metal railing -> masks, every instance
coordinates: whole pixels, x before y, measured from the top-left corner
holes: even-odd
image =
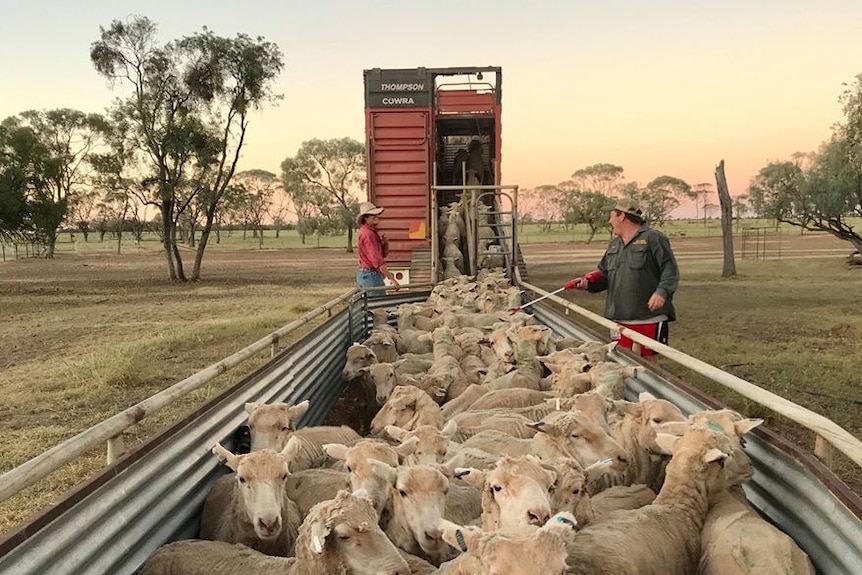
[[[862,468],[862,441],[829,419],[819,414],[700,360],[618,324],[601,316],[520,279],[520,275],[516,268],[515,273],[518,285],[542,296],[548,295],[548,299],[562,306],[567,310],[578,314],[597,324],[617,332],[638,344],[649,348],[661,355],[787,418],[814,432],[816,436],[813,452],[827,467],[831,467],[832,453],[833,446]]]

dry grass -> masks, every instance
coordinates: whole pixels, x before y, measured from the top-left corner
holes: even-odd
[[[5,472],[85,429],[225,357],[352,287],[356,256],[339,249],[242,250],[211,247],[204,262],[204,282],[176,286],[166,281],[162,257],[155,248],[117,257],[106,250],[63,253],[54,261],[24,260],[0,264],[0,472]],[[739,276],[722,281],[719,238],[673,239],[682,270],[682,286],[676,299],[680,319],[671,327],[671,345],[831,417],[858,437],[862,432],[859,417],[862,322],[862,269],[848,270],[842,262],[847,250],[841,242],[806,235],[797,246],[783,245],[781,261],[738,260]],[[104,465],[104,451],[99,449],[0,505],[0,533],[30,516]],[[553,289],[595,265],[603,245],[562,244],[526,245],[524,250],[534,284]],[[127,444],[133,445],[215,395],[266,360],[264,354],[189,395],[184,401],[147,419],[126,435]],[[680,374],[752,415],[767,415],[771,426],[785,423],[679,369]],[[839,470],[858,492],[862,484],[858,468],[839,461]],[[584,306],[600,312],[603,296],[573,295]],[[811,446],[810,432],[793,432],[803,445]]]

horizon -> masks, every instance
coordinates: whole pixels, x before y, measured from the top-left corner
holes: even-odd
[[[855,29],[862,20],[862,3],[839,0],[813,5],[796,0],[765,0],[752,6],[742,0],[731,0],[708,11],[680,0],[660,0],[645,6],[626,0],[595,6],[587,2],[538,1],[525,10],[517,1],[461,3],[445,0],[428,7],[384,2],[373,7],[341,0],[322,1],[313,6],[258,1],[254,10],[237,13],[233,6],[195,1],[181,4],[155,0],[142,12],[130,0],[55,6],[44,1],[2,0],[6,17],[0,25],[0,77],[13,85],[3,90],[0,119],[31,109],[71,108],[100,113],[127,89],[111,91],[89,62],[89,45],[99,38],[99,27],[137,12],[156,22],[162,43],[200,31],[202,26],[229,38],[241,32],[277,43],[284,54],[285,67],[273,90],[285,96],[279,106],[253,114],[238,171],[258,168],[280,174],[280,161],[295,154],[304,140],[350,137],[365,142],[362,71],[367,68],[402,68],[489,65],[502,66],[502,183],[529,188],[566,181],[577,169],[604,162],[622,166],[627,180],[644,184],[665,173],[693,184],[709,181],[715,190],[714,168],[723,158],[731,196],[745,193],[751,178],[770,161],[817,149],[842,117],[838,96],[862,69],[862,43],[855,41]],[[469,37],[455,22],[459,19],[476,24]],[[684,202],[674,215],[694,214],[691,202]],[[52,41],[33,43],[34,34]]]

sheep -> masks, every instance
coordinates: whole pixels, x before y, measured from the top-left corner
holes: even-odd
[[[375,436],[379,436],[387,425],[395,425],[409,431],[421,425],[431,425],[441,429],[443,425],[443,418],[439,406],[421,389],[411,386],[401,386],[395,388],[389,398],[371,422],[370,433]]]
[[[386,425],[385,430],[388,435],[400,443],[409,442],[413,436],[417,438],[416,446],[412,453],[404,457],[403,463],[407,465],[415,465],[424,464],[429,465],[443,462],[447,453],[450,441],[457,431],[457,425],[451,421],[444,426],[442,430],[430,425],[421,425],[410,431],[405,430],[395,425]]]
[[[425,465],[405,466],[395,468],[385,463],[372,459],[369,462],[375,474],[382,478],[389,486],[389,494],[381,518],[389,517],[383,529],[387,535],[397,547],[437,565],[453,556],[450,549],[441,539],[438,525],[444,514],[447,494],[450,488],[449,479],[437,468]]]
[[[354,343],[348,349],[346,353],[346,364],[342,371],[342,379],[346,382],[351,382],[361,377],[362,373],[361,368],[367,367],[379,361],[376,354],[368,347],[359,343]]]
[[[732,450],[731,441],[722,433],[714,433],[706,429],[691,429],[681,437],[659,433],[656,439],[657,445],[673,454],[667,469],[667,478],[659,494],[653,503],[637,510],[613,513],[603,521],[587,526],[566,544],[569,552],[567,573],[571,575],[584,575],[596,573],[612,573],[626,575],[682,575],[694,572],[699,557],[700,535],[710,502],[725,485],[723,464]]]
[[[561,575],[566,571],[566,541],[578,527],[576,519],[570,513],[561,513],[556,515],[541,528],[517,533],[487,532],[474,527],[465,527],[450,521],[442,521],[440,527],[443,539],[451,546],[464,552],[448,564],[437,573],[448,575]]]
[[[323,462],[325,455],[322,449],[323,443],[340,443],[349,445],[360,439],[360,435],[349,426],[315,426],[296,429],[295,421],[309,409],[309,401],[306,400],[293,406],[283,403],[264,404],[256,403],[245,403],[245,410],[249,414],[248,423],[251,439],[251,451],[268,448],[277,451],[284,449],[290,439],[294,439],[298,444],[291,462],[291,472],[317,466]]]
[[[295,558],[269,558],[253,550],[226,543],[195,540],[178,541],[159,548],[142,567],[140,575],[245,575],[249,573],[264,575],[406,575],[410,573],[407,563],[377,524],[377,515],[370,501],[360,494],[340,491],[335,499],[317,504],[302,523],[297,540]]]
[[[628,485],[637,484],[645,484],[656,492],[660,490],[664,479],[664,469],[668,459],[659,454],[655,442],[656,430],[668,422],[681,422],[687,420],[678,407],[665,400],[659,399],[647,392],[641,392],[637,404],[619,400],[613,403],[616,407],[614,414],[608,417],[611,435],[621,444],[626,451],[629,465],[625,473],[624,483]]]
[[[806,553],[787,535],[763,519],[748,503],[742,490],[736,485],[720,493],[709,510],[701,535],[701,554],[696,575],[764,575],[774,573],[793,575],[813,575],[815,571]],[[763,421],[758,419],[745,420],[737,413],[726,409],[722,410],[698,412],[690,417],[693,425],[702,426],[715,430],[720,429],[733,442],[733,454],[725,472],[732,484],[738,484],[748,479],[752,472],[750,460],[743,450],[742,435]]]
[[[384,405],[395,387],[409,385],[420,388],[428,394],[436,403],[446,396],[446,389],[434,387],[424,388],[425,378],[400,373],[396,368],[394,363],[378,363],[362,369],[366,372],[375,390],[375,397],[378,405]]]
[[[526,407],[542,403],[552,396],[551,392],[538,391],[525,388],[514,388],[508,389],[492,390],[475,401],[469,408],[472,411],[485,409]]]
[[[384,331],[372,331],[368,338],[361,343],[373,351],[379,362],[392,362],[398,359],[398,351],[396,341],[396,336],[392,333]]]
[[[534,421],[520,414],[502,411],[484,410],[482,411],[465,411],[454,416],[449,422],[454,422],[457,427],[457,434],[452,438],[458,442],[462,442],[468,438],[480,432],[494,430],[502,432],[514,437],[526,439],[532,438],[536,433],[536,429],[530,425]]]
[[[490,390],[487,386],[471,384],[457,397],[449,400],[441,407],[441,414],[446,421],[456,414],[466,410],[476,401]]]
[[[349,474],[345,471],[323,468],[307,469],[292,473],[287,479],[285,490],[287,497],[296,503],[299,513],[302,518],[306,517],[313,506],[320,502],[334,498],[340,490],[351,490]]]
[[[212,449],[213,453],[228,465],[235,473],[219,477],[207,495],[201,517],[200,538],[244,544],[269,555],[284,556],[292,555],[301,518],[296,504],[285,496],[285,484],[289,473],[288,462],[293,454],[291,445],[280,453],[268,449],[241,455],[235,455],[217,443]]]
[[[626,455],[621,446],[602,429],[581,412],[557,412],[551,414],[543,420],[534,424],[539,432],[531,439],[518,439],[493,431],[483,431],[466,440],[463,445],[469,447],[476,447],[490,453],[513,455],[521,455],[532,454],[544,459],[550,459],[561,456],[575,458],[585,467],[608,457],[616,468],[624,468],[626,461]]]
[[[550,499],[549,493],[556,479],[556,472],[545,467],[537,458],[528,455],[515,458],[506,456],[499,460],[494,468],[488,471],[483,471],[472,468],[456,468],[455,475],[462,478],[471,485],[482,488],[482,527],[486,530],[513,530],[529,525],[542,526],[551,514]]]
[[[345,461],[352,489],[365,491],[378,511],[382,511],[388,498],[388,484],[375,473],[368,460],[378,460],[394,467],[398,466],[401,460],[415,450],[418,439],[414,438],[394,448],[377,440],[369,439],[364,439],[349,447],[337,444],[324,444],[324,449],[331,457]]]

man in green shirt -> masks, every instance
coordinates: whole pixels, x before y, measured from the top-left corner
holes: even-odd
[[[625,201],[618,204],[611,210],[609,220],[614,235],[596,270],[570,281],[566,289],[579,289],[591,292],[608,291],[604,315],[617,323],[665,344],[668,340],[668,322],[676,319],[672,299],[680,281],[678,267],[668,239],[664,234],[648,227],[643,218],[642,212],[634,202]],[[654,355],[654,350],[633,344],[632,340],[620,335],[619,346],[637,351],[644,357]]]

